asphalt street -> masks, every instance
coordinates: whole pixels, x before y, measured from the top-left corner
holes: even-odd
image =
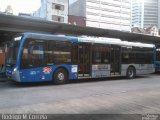
[[[50,83],[23,84],[17,84],[10,81],[6,81],[0,82],[0,113],[13,113],[11,114],[20,113],[24,113],[47,114],[104,114],[137,114],[135,113],[141,114],[154,113],[152,114],[160,113],[160,75],[150,75],[138,77],[132,80],[129,80],[125,78],[112,78],[88,80],[83,80],[63,85],[54,85]]]

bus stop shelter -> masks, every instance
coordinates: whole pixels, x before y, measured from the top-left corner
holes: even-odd
[[[160,37],[159,37],[148,35],[134,33],[121,31],[117,30],[106,29],[89,27],[83,27],[67,24],[54,22],[43,20],[45,19],[40,19],[29,17],[24,17],[14,16],[10,15],[0,14],[0,44],[5,41],[11,40],[11,39],[13,36],[14,35],[21,32],[30,32],[56,34],[63,34],[68,35],[79,36],[83,35],[90,36],[105,37],[116,38],[127,41],[140,42],[158,44],[160,41]]]

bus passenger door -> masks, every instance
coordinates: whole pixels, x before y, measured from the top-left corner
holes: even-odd
[[[78,77],[90,77],[91,75],[91,58],[90,60],[91,56],[91,45],[89,44],[83,43],[85,44],[79,44],[78,49],[78,57],[79,59],[78,64],[79,68],[78,69]]]
[[[111,46],[111,75],[120,75],[121,60],[120,56],[121,52],[121,47],[117,46]]]

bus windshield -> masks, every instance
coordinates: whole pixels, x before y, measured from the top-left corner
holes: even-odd
[[[20,43],[22,36],[18,36],[20,37],[15,37],[13,41],[11,41],[7,49],[7,55],[6,56],[7,60],[6,58],[7,62],[6,60],[6,66],[9,67],[13,67],[16,63],[18,52],[18,48],[19,50]]]

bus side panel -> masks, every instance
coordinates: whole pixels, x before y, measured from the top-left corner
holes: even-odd
[[[26,69],[20,70],[19,75],[20,73],[20,82],[31,82],[35,81],[36,72],[34,71],[37,69],[34,68],[30,68],[32,69]]]
[[[155,71],[154,66],[154,64],[122,64],[121,67],[121,74],[122,76],[126,76],[127,70],[129,66],[134,66],[136,70],[136,75],[140,75],[152,73]]]
[[[53,77],[53,75],[56,69],[60,68],[64,67],[63,68],[67,69],[69,75],[69,79],[71,80],[73,79],[77,79],[77,72],[78,66],[76,65],[68,65],[64,64],[62,65],[46,66],[42,67],[27,69],[21,70],[20,75],[21,82],[37,82],[52,81]]]
[[[106,77],[110,77],[110,65],[108,64],[102,64],[100,65],[96,64],[98,65],[95,64],[93,65],[92,66],[92,78]]]
[[[69,66],[68,70],[69,68],[69,79],[72,80],[78,79],[78,65],[69,65],[68,68]]]

